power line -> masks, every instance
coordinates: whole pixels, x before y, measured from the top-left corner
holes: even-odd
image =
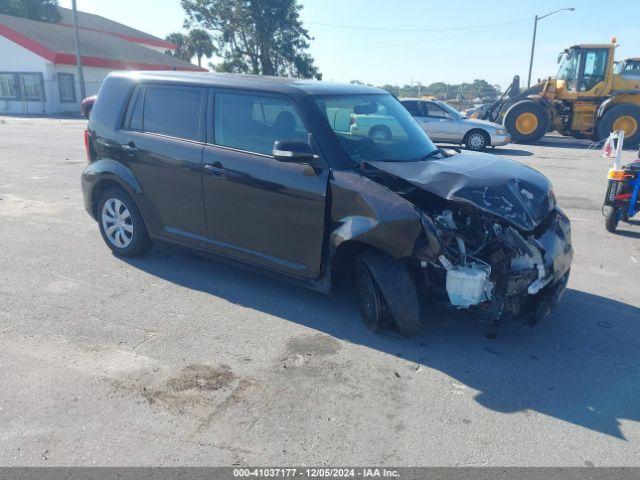
[[[430,28],[400,28],[378,27],[372,27],[349,25],[344,25],[315,22],[305,22],[305,24],[314,25],[325,27],[344,29],[348,29],[370,31],[405,32],[434,32],[453,31],[476,30],[505,26],[524,22],[530,20],[529,17],[499,23],[462,27]]]
[[[368,50],[376,49],[393,48],[426,44],[431,43],[435,43],[452,39],[469,36],[478,33],[478,31],[471,31],[463,33],[442,37],[429,38],[424,40],[379,45],[370,45],[359,47],[341,47],[339,51],[345,51]],[[321,48],[315,50],[335,50],[335,48]],[[524,21],[528,21],[530,19],[524,19],[516,22],[520,23]],[[507,26],[507,24],[503,24],[500,26]]]

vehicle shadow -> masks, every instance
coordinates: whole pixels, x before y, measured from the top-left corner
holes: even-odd
[[[558,148],[579,149],[588,149],[601,150],[604,144],[604,141],[595,142],[589,139],[577,139],[570,137],[566,137],[558,135],[546,135],[541,139],[534,143],[535,146],[542,146]],[[627,151],[637,150],[637,148],[630,144],[624,144],[624,150]]]
[[[631,238],[640,239],[640,231],[630,230],[620,229],[620,225],[615,233],[617,235],[623,237]]]
[[[216,261],[209,261],[192,253],[166,246],[157,246],[142,259],[122,259],[136,268],[175,284],[207,293],[215,297],[320,331],[339,339],[387,353],[444,373],[469,388],[477,391],[474,400],[489,410],[502,413],[536,412],[624,440],[620,425],[622,419],[640,421],[640,364],[637,360],[640,349],[640,308],[610,299],[568,288],[562,303],[554,312],[534,328],[512,325],[493,327],[477,320],[473,315],[434,309],[426,314],[430,325],[417,338],[405,339],[391,332],[376,334],[366,330],[359,317],[355,300],[349,291],[340,293],[333,298]]]
[[[535,146],[544,146],[558,148],[582,149],[597,148],[592,140],[586,139],[578,139],[556,135],[547,135],[534,143]],[[602,144],[598,147],[601,148]]]
[[[514,156],[532,156],[535,154],[527,150],[508,148],[500,148],[490,149],[492,150],[487,150],[487,154],[488,153],[499,155]]]

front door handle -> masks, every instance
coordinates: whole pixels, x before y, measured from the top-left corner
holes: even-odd
[[[218,177],[222,177],[228,173],[228,170],[224,168],[222,164],[219,162],[215,162],[211,164],[205,164],[204,167],[205,172],[213,175]]]

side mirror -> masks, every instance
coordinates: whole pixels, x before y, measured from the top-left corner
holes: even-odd
[[[315,157],[311,146],[307,143],[302,141],[286,140],[274,141],[273,154],[274,159],[283,162],[293,162],[300,163],[311,162]]]

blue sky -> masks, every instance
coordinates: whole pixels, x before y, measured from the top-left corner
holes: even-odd
[[[615,35],[620,43],[616,57],[640,56],[640,2],[631,0],[620,2],[621,7],[607,6],[605,2],[593,0],[540,0],[536,1],[482,0],[304,0],[302,17],[313,38],[311,51],[326,80],[343,82],[355,79],[378,85],[386,83],[400,84],[420,82],[427,84],[438,81],[457,83],[482,78],[505,87],[517,73],[526,81],[534,17],[564,7],[576,7],[574,12],[561,12],[539,21],[533,79],[555,74],[557,54],[564,48],[576,43],[606,43]],[[161,37],[173,31],[181,31],[184,15],[178,0],[77,0],[79,9],[104,16]],[[375,30],[332,27],[320,24],[361,27]],[[72,0],[59,0],[60,5],[69,7]],[[406,31],[389,31],[384,29],[398,29]]]

